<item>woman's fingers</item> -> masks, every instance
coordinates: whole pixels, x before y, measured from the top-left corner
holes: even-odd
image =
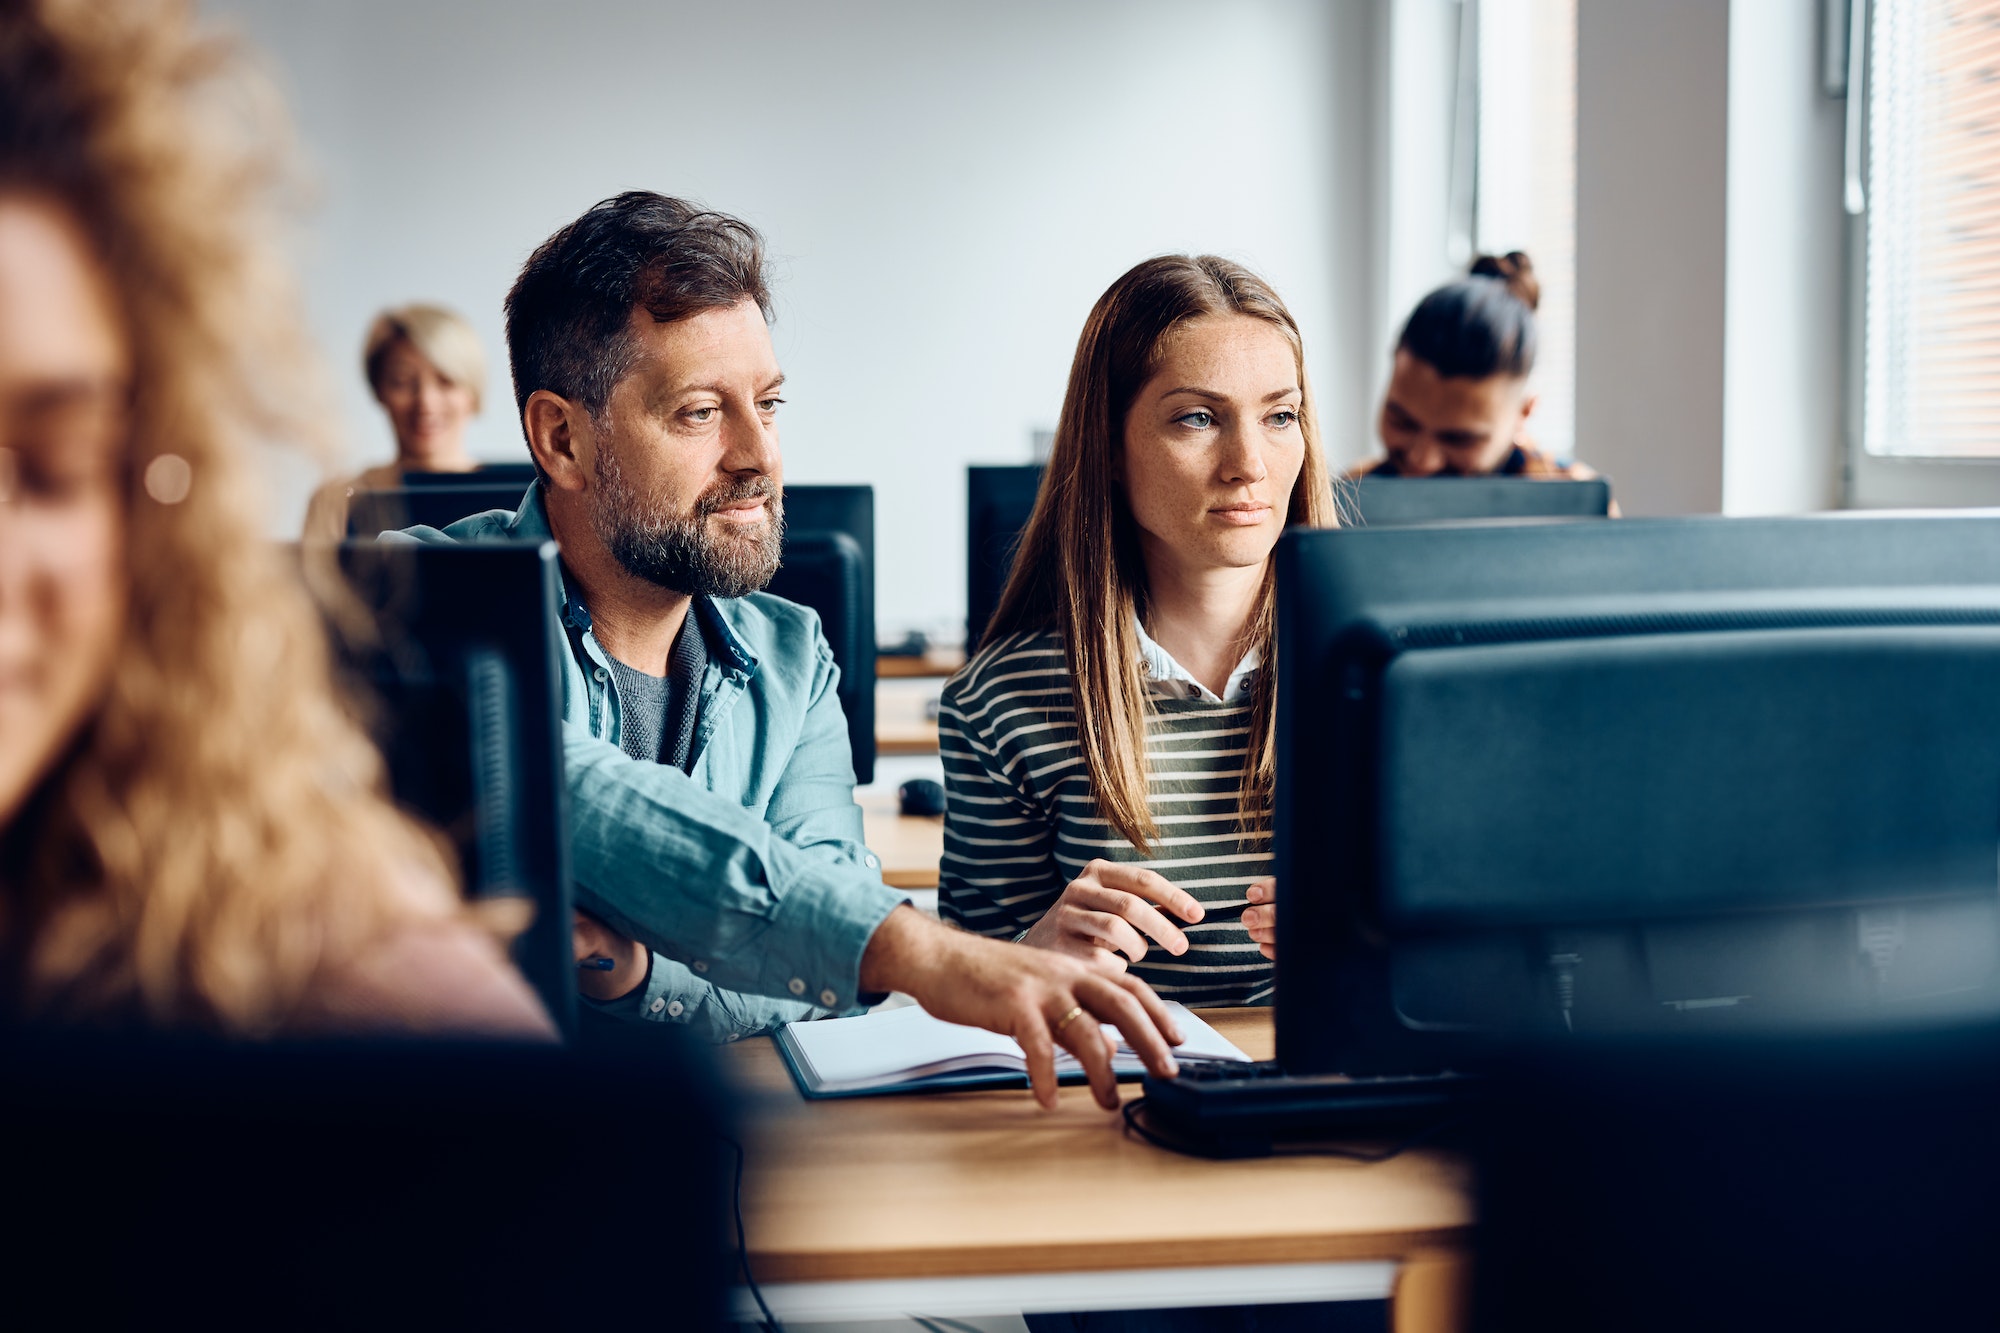
[[[1241,920],[1251,939],[1261,943],[1275,943],[1275,907],[1248,907],[1242,914]]]
[[[1176,956],[1185,953],[1188,946],[1187,935],[1158,909],[1135,893],[1102,885],[1088,885],[1079,880],[1066,895],[1077,907],[1117,916],[1130,923]]]
[[[1074,930],[1087,938],[1100,949],[1112,951],[1135,963],[1141,960],[1148,951],[1146,940],[1128,920],[1112,912],[1100,911],[1079,911],[1074,914]]]
[[[1085,877],[1093,877],[1107,887],[1127,892],[1172,911],[1183,920],[1192,923],[1201,921],[1206,913],[1201,904],[1190,895],[1175,886],[1157,872],[1143,867],[1098,860],[1086,866]]]

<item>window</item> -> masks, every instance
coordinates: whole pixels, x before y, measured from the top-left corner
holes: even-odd
[[[1576,0],[1477,0],[1477,84],[1476,180],[1473,241],[1480,252],[1524,251],[1530,256],[1541,284],[1535,388],[1539,399],[1529,430],[1535,441],[1550,452],[1568,457],[1575,449]]]
[[[1863,331],[1863,444],[1872,456],[2000,459],[2000,0],[1876,0],[1870,7],[1866,95],[1868,160]]]

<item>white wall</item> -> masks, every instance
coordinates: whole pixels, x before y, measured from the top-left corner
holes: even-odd
[[[798,481],[870,481],[878,494],[878,612],[883,629],[948,625],[963,616],[963,465],[1027,460],[1032,430],[1054,424],[1075,339],[1094,297],[1131,263],[1162,250],[1214,250],[1243,260],[1273,280],[1300,319],[1335,454],[1364,454],[1374,360],[1372,88],[1378,33],[1373,4],[1288,0],[1014,0],[1004,5],[902,0],[827,5],[801,0],[715,5],[676,0],[341,0],[209,0],[276,56],[324,192],[307,276],[314,325],[346,386],[345,423],[353,464],[388,456],[389,438],[355,367],[363,329],[382,305],[437,299],[470,315],[495,358],[496,386],[474,442],[483,457],[523,457],[505,380],[500,302],[532,246],[597,199],[634,186],[691,196],[759,225],[778,260],[777,346],[790,378],[783,426],[789,476]],[[291,530],[302,508],[304,478],[291,478],[273,529]]]
[[[1727,276],[1724,402],[1723,510],[1732,514],[1811,512],[1839,503],[1842,424],[1845,217],[1841,207],[1844,105],[1821,92],[1822,4],[1817,0],[1736,0],[1730,7],[1727,196]]]
[[[1578,0],[1578,69],[1576,451],[1611,477],[1624,512],[1636,515],[1716,512],[1722,504],[1724,277],[1730,0]]]

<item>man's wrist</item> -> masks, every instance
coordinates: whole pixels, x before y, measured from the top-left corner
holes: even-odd
[[[920,995],[926,974],[940,963],[939,955],[950,950],[956,933],[945,930],[905,902],[885,917],[871,936],[860,960],[859,980],[863,991],[881,993],[897,991]]]

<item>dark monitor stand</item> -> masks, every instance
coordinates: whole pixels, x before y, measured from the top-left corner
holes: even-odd
[[[1541,480],[1519,477],[1487,476],[1483,477],[1364,477],[1336,485],[1344,522],[1363,527],[1403,526],[1422,523],[1504,518],[1602,518],[1608,515],[1611,500],[1610,483],[1605,480]]]
[[[1044,469],[1042,464],[967,467],[967,657],[976,652],[1011,572],[1016,552],[1039,492]]]
[[[847,722],[856,780],[861,783],[873,782],[876,753],[875,727],[876,635],[874,601],[875,533],[873,488],[866,485],[789,485],[785,489],[786,536],[781,566],[766,591],[816,610],[840,671],[839,698]]]
[[[575,1030],[575,968],[570,937],[571,889],[560,725],[562,701],[555,630],[560,585],[554,543],[502,542],[447,546],[349,541],[339,549],[342,572],[374,619],[377,642],[343,649],[349,676],[371,697],[375,737],[386,757],[395,798],[453,839],[472,897],[525,897],[533,906],[532,920],[514,943],[514,960],[565,1033]]]

